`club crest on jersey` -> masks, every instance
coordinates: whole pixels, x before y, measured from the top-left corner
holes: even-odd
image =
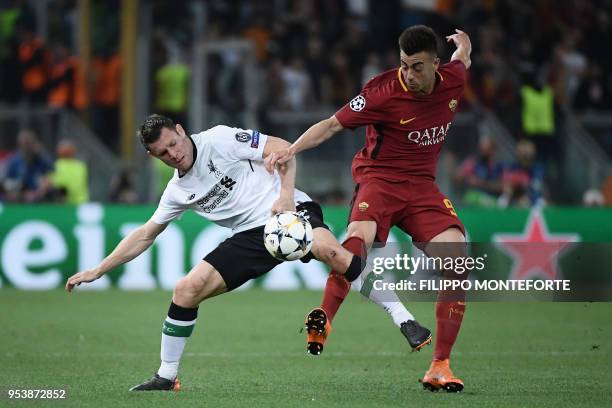
[[[211,158],[208,163],[207,165],[209,172],[210,173],[214,173],[216,177],[220,178],[224,175],[223,174],[214,163]]]
[[[349,106],[352,111],[358,112],[364,109],[366,105],[366,101],[364,97],[362,95],[358,95],[349,102]]]
[[[449,103],[449,108],[452,112],[456,112],[455,111],[457,107],[458,103],[457,99],[453,98]]]
[[[238,142],[245,143],[251,140],[251,135],[247,132],[240,132],[235,134],[235,137]]]
[[[364,212],[369,208],[369,204],[366,202],[364,201],[360,203],[359,202],[358,207],[359,211]]]

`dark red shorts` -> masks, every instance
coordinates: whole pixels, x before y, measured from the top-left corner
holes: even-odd
[[[413,242],[428,242],[435,236],[451,227],[458,227],[465,236],[464,226],[459,219],[453,206],[449,199],[441,193],[433,181],[421,180],[398,182],[392,182],[371,178],[364,182],[356,184],[351,205],[351,211],[349,217],[349,223],[353,221],[375,221],[377,225],[376,242],[386,242],[391,227],[397,226],[412,237]]]

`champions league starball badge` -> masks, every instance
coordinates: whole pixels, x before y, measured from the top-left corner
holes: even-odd
[[[238,142],[246,143],[247,142],[250,140],[251,140],[251,135],[247,132],[240,132],[235,134],[235,137]]]
[[[349,106],[352,110],[358,112],[364,109],[366,104],[366,100],[365,99],[362,95],[358,95],[350,101]]]

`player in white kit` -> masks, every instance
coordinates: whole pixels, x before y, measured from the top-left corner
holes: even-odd
[[[307,263],[313,258],[325,263],[336,271],[343,271],[347,280],[352,281],[359,276],[365,265],[361,259],[343,248],[324,223],[321,207],[301,191],[294,188],[296,164],[294,160],[280,166],[272,175],[266,171],[263,161],[270,153],[290,145],[282,139],[262,134],[254,130],[245,130],[221,125],[188,137],[180,125],[163,116],[151,114],[140,128],[139,137],[148,153],[176,169],[161,198],[157,209],[148,221],[125,237],[110,254],[97,267],[74,274],[67,280],[66,290],[71,291],[76,285],[94,281],[109,271],[135,258],[152,245],[155,239],[171,221],[177,218],[186,210],[191,209],[201,216],[222,226],[231,228],[234,234],[211,252],[186,275],[177,282],[170,307],[162,328],[161,353],[161,365],[154,377],[130,389],[135,391],[156,390],[177,390],[181,388],[177,377],[179,362],[187,340],[195,326],[199,304],[206,299],[233,290],[249,280],[263,275],[281,262],[270,255],[264,247],[263,228],[272,214],[282,211],[299,211],[313,226],[313,245],[310,253],[300,260]]]

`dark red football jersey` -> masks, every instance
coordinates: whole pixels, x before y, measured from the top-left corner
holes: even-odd
[[[410,177],[423,177],[434,181],[438,157],[444,141],[448,135],[449,129],[467,80],[467,72],[463,63],[458,60],[439,66],[434,91],[428,95],[417,95],[411,92],[406,85],[399,69],[390,70],[371,79],[358,95],[337,112],[335,116],[343,127],[353,129],[357,127],[367,125],[366,136],[366,145],[354,156],[352,168],[354,180],[358,183],[365,177],[374,177],[392,181],[403,181]]]

